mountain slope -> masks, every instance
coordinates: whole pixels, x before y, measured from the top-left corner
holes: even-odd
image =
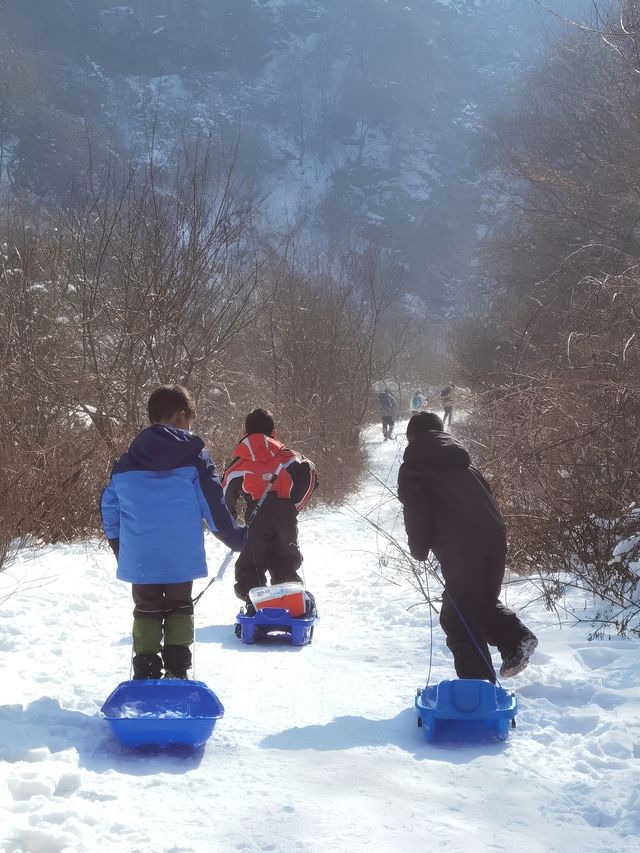
[[[1,31],[35,57],[55,115],[23,129],[28,138],[18,149],[17,179],[36,190],[62,190],[79,159],[67,155],[69,137],[84,145],[88,125],[97,140],[107,139],[132,157],[148,156],[151,132],[159,161],[172,158],[181,137],[199,131],[229,140],[239,136],[238,169],[255,184],[257,194],[269,193],[268,218],[276,227],[305,215],[318,240],[366,237],[381,240],[407,268],[408,284],[436,310],[444,311],[471,276],[486,184],[476,146],[491,114],[508,108],[508,91],[542,54],[547,31],[557,31],[557,18],[522,0],[307,0],[133,0],[127,5],[108,5],[102,0],[6,0],[0,6]],[[572,11],[590,9],[589,0],[556,0],[556,9]]]

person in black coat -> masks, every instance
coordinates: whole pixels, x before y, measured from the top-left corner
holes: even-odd
[[[411,555],[418,560],[426,560],[430,550],[440,562],[444,583],[440,623],[446,635],[458,677],[497,681],[488,645],[496,646],[502,657],[501,676],[514,675],[524,670],[538,641],[512,611],[500,602],[499,597],[505,570],[506,534],[504,521],[488,483],[472,465],[468,452],[444,430],[442,420],[435,413],[423,412],[412,416],[407,427],[408,443],[399,472],[398,495],[404,510],[404,519]]]

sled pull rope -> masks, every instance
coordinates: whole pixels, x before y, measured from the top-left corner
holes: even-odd
[[[481,657],[487,666],[490,674],[495,676],[497,686],[502,687],[496,671],[495,671],[491,662],[486,657],[479,645],[475,637],[450,593],[446,590],[446,586],[443,590],[451,602],[460,620]]]
[[[247,528],[251,525],[269,493],[270,493],[284,465],[281,463],[271,477],[266,488],[252,512],[246,524]]]
[[[247,522],[247,527],[250,527],[267,497],[271,491],[285,463],[280,463],[269,480],[266,488],[253,510]],[[258,585],[261,585],[261,580],[255,555],[255,551],[251,542],[247,540],[250,548],[258,582]]]
[[[429,687],[432,670],[433,652],[433,611],[430,600],[429,582],[428,578],[429,574],[426,564],[426,560],[422,562],[425,570],[425,579],[427,595],[429,603],[429,628],[430,632],[429,641],[429,664],[426,685],[425,689]]]
[[[431,571],[443,588],[443,593],[447,595],[469,637],[472,641],[476,649],[487,666],[489,673],[495,677],[497,686],[502,687],[501,683],[496,672],[493,667],[491,661],[487,659],[480,647],[475,637],[452,596],[447,590],[444,582],[433,569],[430,569],[426,560],[421,561],[425,569],[425,574]]]
[[[225,557],[216,574],[209,582],[205,588],[193,599],[193,603],[194,607],[199,600],[214,582],[222,580],[227,569],[233,557],[234,553],[231,549]],[[280,464],[271,478],[263,494],[251,514],[245,525],[248,529],[255,519],[258,512],[272,488],[283,466],[284,465]]]
[[[193,606],[195,606],[202,596],[215,581],[219,581],[223,578],[227,568],[233,557],[234,553],[231,549],[225,556],[216,574],[211,579],[207,585],[193,600]]]

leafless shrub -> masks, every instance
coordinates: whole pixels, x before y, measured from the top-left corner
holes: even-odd
[[[503,207],[484,256],[487,281],[484,309],[492,314],[485,328],[461,329],[453,345],[459,366],[479,393],[476,408],[464,431],[482,468],[492,473],[492,482],[507,517],[514,571],[545,576],[549,606],[560,598],[567,583],[578,585],[602,603],[595,618],[601,629],[640,634],[640,517],[636,500],[640,486],[640,354],[637,331],[640,308],[640,232],[637,225],[640,196],[636,165],[640,158],[638,111],[640,92],[632,58],[638,32],[633,25],[640,3],[624,3],[623,20],[630,23],[627,33],[620,32],[620,18],[606,20],[556,49],[550,62],[531,78],[518,110],[495,128],[496,173],[502,175]],[[617,31],[616,50],[608,37]]]
[[[0,569],[27,540],[51,542],[99,533],[98,498],[112,462],[146,421],[145,406],[148,393],[159,383],[180,382],[192,388],[198,403],[198,431],[206,438],[221,468],[230,457],[247,412],[259,404],[273,409],[283,439],[318,463],[324,502],[339,501],[353,489],[365,466],[357,432],[367,416],[371,383],[387,373],[407,342],[406,318],[397,311],[399,288],[395,270],[379,249],[334,252],[314,267],[297,259],[293,235],[274,246],[256,238],[254,201],[234,177],[234,161],[218,161],[211,146],[190,145],[171,175],[154,164],[127,168],[110,156],[102,166],[93,164],[65,212],[39,211],[15,204],[0,222],[4,245],[0,266],[0,376],[4,406],[0,418]]]

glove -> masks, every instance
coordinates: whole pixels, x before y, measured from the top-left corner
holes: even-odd
[[[114,538],[112,539],[108,539],[109,546],[110,546],[117,560],[119,556],[119,538]]]
[[[429,553],[429,549],[422,546],[417,546],[411,547],[410,545],[410,553],[413,559],[420,561],[426,561]]]

